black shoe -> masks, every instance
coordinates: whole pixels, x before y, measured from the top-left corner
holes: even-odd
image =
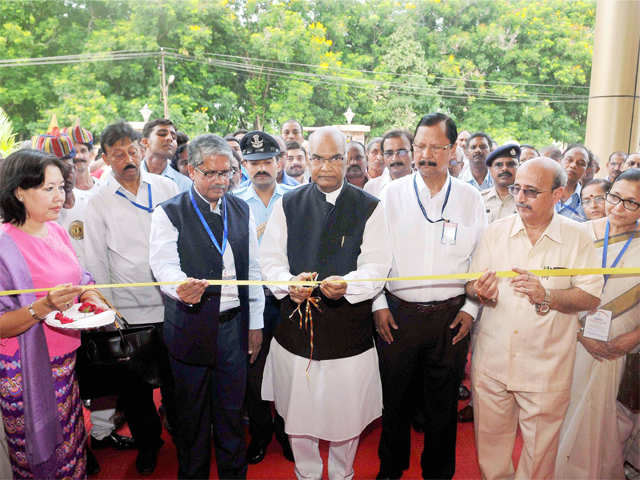
[[[137,456],[136,461],[136,469],[140,475],[151,475],[154,471],[157,464],[157,460],[158,452],[163,442],[157,447],[140,449]]]
[[[471,394],[471,393],[467,387],[463,385],[460,385],[458,399],[461,400],[466,400],[470,398]]]
[[[86,468],[87,472],[86,472],[88,476],[97,475],[100,471],[100,467],[98,462],[94,454],[91,449],[87,448],[86,452],[87,456]]]
[[[135,448],[135,442],[133,438],[120,435],[114,432],[111,433],[111,434],[101,440],[91,437],[91,447],[94,449],[110,448],[114,448],[120,450],[126,450]]]
[[[266,449],[268,445],[268,441],[266,444],[262,441],[257,441],[252,440],[248,446],[246,456],[248,464],[257,464],[261,462],[264,458],[266,453]]]
[[[289,442],[288,437],[281,438],[277,436],[276,438],[282,449],[284,458],[290,462],[294,462],[294,458],[292,450]]]
[[[381,470],[376,476],[376,480],[393,480],[400,479],[402,475],[402,473],[398,474],[394,474],[386,472]]]
[[[459,411],[457,416],[458,418],[458,422],[460,423],[464,423],[473,422],[474,418],[474,414],[472,405],[467,405]]]

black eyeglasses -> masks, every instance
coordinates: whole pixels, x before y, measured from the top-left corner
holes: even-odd
[[[610,204],[615,206],[622,202],[624,209],[631,211],[637,211],[640,207],[640,203],[630,199],[623,199],[617,195],[612,193],[606,193],[606,201]]]
[[[551,191],[538,191],[534,189],[526,188],[522,188],[521,186],[513,184],[507,187],[510,194],[515,197],[522,191],[526,198],[535,199],[538,195],[542,193],[547,193]]]
[[[206,179],[210,180],[214,178],[219,178],[225,180],[230,179],[233,175],[233,170],[219,170],[221,171],[213,170],[203,171],[197,167],[194,167],[194,169],[203,175]]]

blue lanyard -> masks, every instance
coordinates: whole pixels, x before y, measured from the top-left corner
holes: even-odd
[[[220,213],[224,213],[223,218],[223,233],[222,248],[218,243],[209,226],[201,212],[194,198],[192,189],[190,192],[190,196],[191,202],[200,221],[212,242],[222,257],[226,248],[228,235],[228,229],[226,209],[226,199],[224,196],[222,199],[222,204],[223,208]]]
[[[610,223],[607,218],[604,241],[602,257],[602,268],[607,268],[607,254],[609,242]],[[615,268],[618,264],[634,237],[637,230],[634,230],[615,259],[610,268]],[[610,275],[604,275],[605,283]]]
[[[140,204],[128,198],[128,197],[118,190],[115,192],[118,196],[119,195],[127,200],[133,205],[136,207],[146,211],[150,213],[152,213],[154,209],[153,207],[152,198],[151,185],[147,183],[148,191],[148,197],[149,205],[148,207]]]
[[[449,184],[446,193],[441,212],[441,218],[434,221],[429,218],[423,205],[420,200],[417,187],[416,176],[414,176],[413,180],[413,184],[416,197],[419,206],[421,210],[423,215],[428,222],[432,223],[436,223],[441,221],[445,221],[442,215],[448,203],[451,187],[451,181],[449,178]]]

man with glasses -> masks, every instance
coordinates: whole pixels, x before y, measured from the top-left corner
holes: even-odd
[[[165,177],[149,173],[141,169],[142,157],[138,134],[125,122],[109,125],[101,134],[101,144],[104,162],[111,167],[111,173],[100,181],[93,196],[88,201],[85,220],[85,257],[86,267],[98,284],[150,282],[154,281],[149,264],[149,237],[152,213],[157,205],[178,194],[178,188],[174,182]],[[163,443],[161,439],[162,426],[153,401],[153,388],[140,380],[138,387],[142,393],[133,392],[131,388],[124,388],[120,398],[125,405],[124,412],[139,452],[136,461],[136,468],[140,474],[151,474],[155,469],[158,451]],[[163,302],[159,287],[145,288],[124,288],[108,289],[104,291],[105,296],[132,326],[154,324],[161,339],[164,314]],[[173,422],[174,407],[168,364],[162,374],[166,381],[162,388],[163,398],[169,423]]]
[[[521,150],[519,146],[515,144],[508,143],[498,148],[489,154],[486,160],[487,165],[493,181],[494,186],[481,192],[484,202],[488,223],[492,223],[495,220],[517,213],[513,196],[508,192],[508,187],[513,184]]]
[[[364,187],[365,191],[377,197],[379,197],[384,187],[392,181],[405,176],[411,173],[412,151],[411,145],[413,138],[410,132],[400,129],[394,129],[385,133],[380,143],[380,147],[382,150],[382,156],[384,160],[387,174],[384,174],[367,182]]]
[[[275,297],[282,300],[280,322],[275,332],[266,362],[262,387],[262,399],[275,401],[276,410],[284,418],[295,460],[295,473],[299,479],[322,479],[323,465],[319,450],[319,439],[329,440],[328,476],[332,479],[353,478],[353,463],[360,435],[364,428],[381,414],[382,398],[377,354],[374,347],[371,317],[371,300],[381,290],[382,282],[357,283],[358,279],[384,278],[388,274],[391,258],[382,206],[376,198],[345,182],[346,161],[345,156],[346,143],[344,135],[335,127],[321,127],[310,138],[312,183],[301,186],[287,193],[276,203],[260,245],[260,258],[263,276],[269,280],[292,281],[320,280],[319,285],[269,285]]]
[[[602,275],[556,276],[533,275],[530,270],[549,270],[596,267],[599,261],[590,233],[579,224],[555,212],[554,207],[562,196],[567,174],[559,164],[550,158],[535,158],[518,167],[514,184],[508,188],[515,199],[518,214],[495,221],[488,227],[473,256],[471,272],[484,272],[477,280],[467,282],[467,296],[484,305],[482,320],[478,323],[473,355],[471,376],[474,401],[476,446],[482,477],[488,479],[516,478],[553,478],[560,429],[569,402],[578,327],[578,312],[592,310],[598,306],[603,283]],[[524,443],[517,471],[513,468],[512,455],[518,426]],[[514,271],[512,278],[497,277],[496,271]]]
[[[237,197],[227,194],[230,179],[232,151],[227,142],[217,135],[205,134],[192,139],[188,148],[188,170],[193,183],[192,189],[173,198],[154,211],[151,228],[149,262],[158,281],[183,282],[178,285],[162,286],[166,306],[164,336],[175,381],[176,402],[180,406],[175,437],[179,463],[178,478],[209,478],[212,429],[215,443],[218,478],[246,478],[245,438],[242,409],[245,396],[247,372],[247,354],[253,363],[261,348],[264,300],[261,286],[234,285],[210,286],[207,279],[240,280],[260,280],[255,224],[248,205]]]
[[[284,432],[284,421],[277,413],[274,419],[271,410],[271,402],[263,401],[261,397],[261,387],[265,363],[273,333],[280,320],[280,302],[273,295],[269,289],[264,287],[265,303],[262,347],[256,361],[249,365],[246,403],[251,441],[247,450],[247,460],[249,464],[257,464],[263,460],[268,446],[274,434],[282,447],[285,458],[294,461],[286,434]],[[253,131],[246,134],[240,143],[250,181],[248,185],[234,192],[235,196],[245,201],[249,206],[257,225],[258,243],[261,239],[268,221],[277,200],[296,187],[277,183],[277,159],[282,153],[280,141],[265,132]]]
[[[423,478],[450,478],[454,476],[458,396],[469,343],[467,335],[479,307],[465,300],[463,280],[431,281],[404,280],[387,283],[385,292],[378,297],[373,305],[375,325],[380,337],[379,348],[384,401],[381,438],[378,451],[381,463],[378,478],[400,478],[410,462],[410,429],[413,379],[419,377],[424,394],[425,438],[421,461]],[[413,153],[416,172],[390,183],[382,193],[393,258],[391,277],[462,273],[468,271],[471,255],[487,222],[480,192],[470,185],[450,176],[448,172],[449,162],[455,155],[454,146],[457,136],[455,121],[441,113],[426,114],[420,121],[414,134]]]
[[[590,153],[585,146],[578,144],[572,144],[567,147],[563,153],[560,163],[564,169],[567,175],[567,180],[564,186],[561,197],[555,207],[556,212],[567,217],[579,222],[584,222],[586,218],[582,207],[580,194],[581,190],[581,181],[584,176],[589,163]]]
[[[470,136],[466,144],[465,154],[469,161],[469,169],[465,171],[461,174],[460,179],[467,182],[479,190],[485,190],[493,187],[493,180],[487,168],[486,159],[491,151],[492,139],[485,133],[481,132],[477,132]]]

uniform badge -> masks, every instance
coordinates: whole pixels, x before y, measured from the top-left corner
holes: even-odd
[[[71,238],[75,240],[83,240],[84,236],[84,227],[83,222],[79,220],[76,220],[71,223],[69,227],[68,232]]]
[[[251,139],[251,146],[255,149],[259,149],[263,148],[264,143],[263,140],[259,134],[254,134]]]

